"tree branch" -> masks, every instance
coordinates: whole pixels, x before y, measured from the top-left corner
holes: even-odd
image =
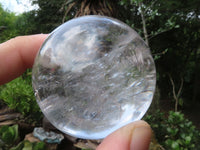
[[[149,46],[148,33],[147,34],[146,22],[143,9],[142,6],[142,2],[139,2],[139,7],[141,10],[141,16],[143,27],[143,29],[145,41],[147,45],[148,46]]]
[[[178,99],[180,95],[183,87],[183,81],[184,83],[183,78],[182,76],[181,79],[181,84],[178,92],[177,95]]]
[[[65,19],[68,13],[71,9],[76,3],[74,2],[70,4],[69,5],[66,11],[65,12],[65,13],[62,19],[62,23],[66,22],[65,21]]]
[[[175,85],[171,75],[169,74],[168,74],[170,81],[172,85],[173,91],[173,96],[175,100],[175,111],[178,111],[178,105],[179,99],[183,86],[183,81],[184,83],[182,76],[181,78],[181,82],[177,95],[175,89]]]
[[[149,36],[148,39],[150,40],[155,37],[159,35],[172,30],[173,29],[175,28],[173,28],[171,29],[165,30],[154,35]]]

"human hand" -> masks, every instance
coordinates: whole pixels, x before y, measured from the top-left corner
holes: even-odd
[[[39,35],[24,36],[18,37],[10,40],[4,43],[0,44],[0,84],[3,84],[10,81],[19,76],[28,68],[31,68],[33,64],[36,55],[39,49],[47,36],[48,35],[42,34],[37,34]],[[97,148],[97,150],[146,150],[148,149],[151,138],[151,129],[149,125],[145,122],[143,121],[138,121],[131,123],[119,129],[108,136],[107,136]]]
[[[37,52],[44,41],[46,39],[47,35],[43,34],[39,34],[39,35],[26,36],[22,36],[14,38],[4,43],[0,44],[0,85],[10,81],[19,76],[28,68],[31,68],[33,64]]]

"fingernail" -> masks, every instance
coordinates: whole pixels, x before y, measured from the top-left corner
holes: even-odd
[[[130,150],[148,150],[149,148],[150,141],[151,137],[151,131],[150,127],[144,126],[145,127],[140,127],[135,129],[133,132],[131,141],[130,146]]]

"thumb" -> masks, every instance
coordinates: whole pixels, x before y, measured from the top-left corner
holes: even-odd
[[[132,123],[131,123],[119,129],[108,136],[107,136],[97,148],[97,150],[112,150],[110,149],[117,150],[148,150],[151,139],[151,129],[149,125],[144,121],[137,121]]]

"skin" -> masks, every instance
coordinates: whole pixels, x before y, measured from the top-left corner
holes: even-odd
[[[0,84],[3,84],[8,82],[21,75],[27,68],[31,68],[34,62],[35,57],[39,49],[44,41],[48,35],[42,34],[37,34],[39,35],[23,36],[17,37],[10,40],[4,43],[0,44]],[[143,121],[138,121],[131,123],[119,129],[106,137],[102,142],[97,148],[97,150],[148,150],[151,138],[151,134],[152,134],[150,126],[145,122]]]

